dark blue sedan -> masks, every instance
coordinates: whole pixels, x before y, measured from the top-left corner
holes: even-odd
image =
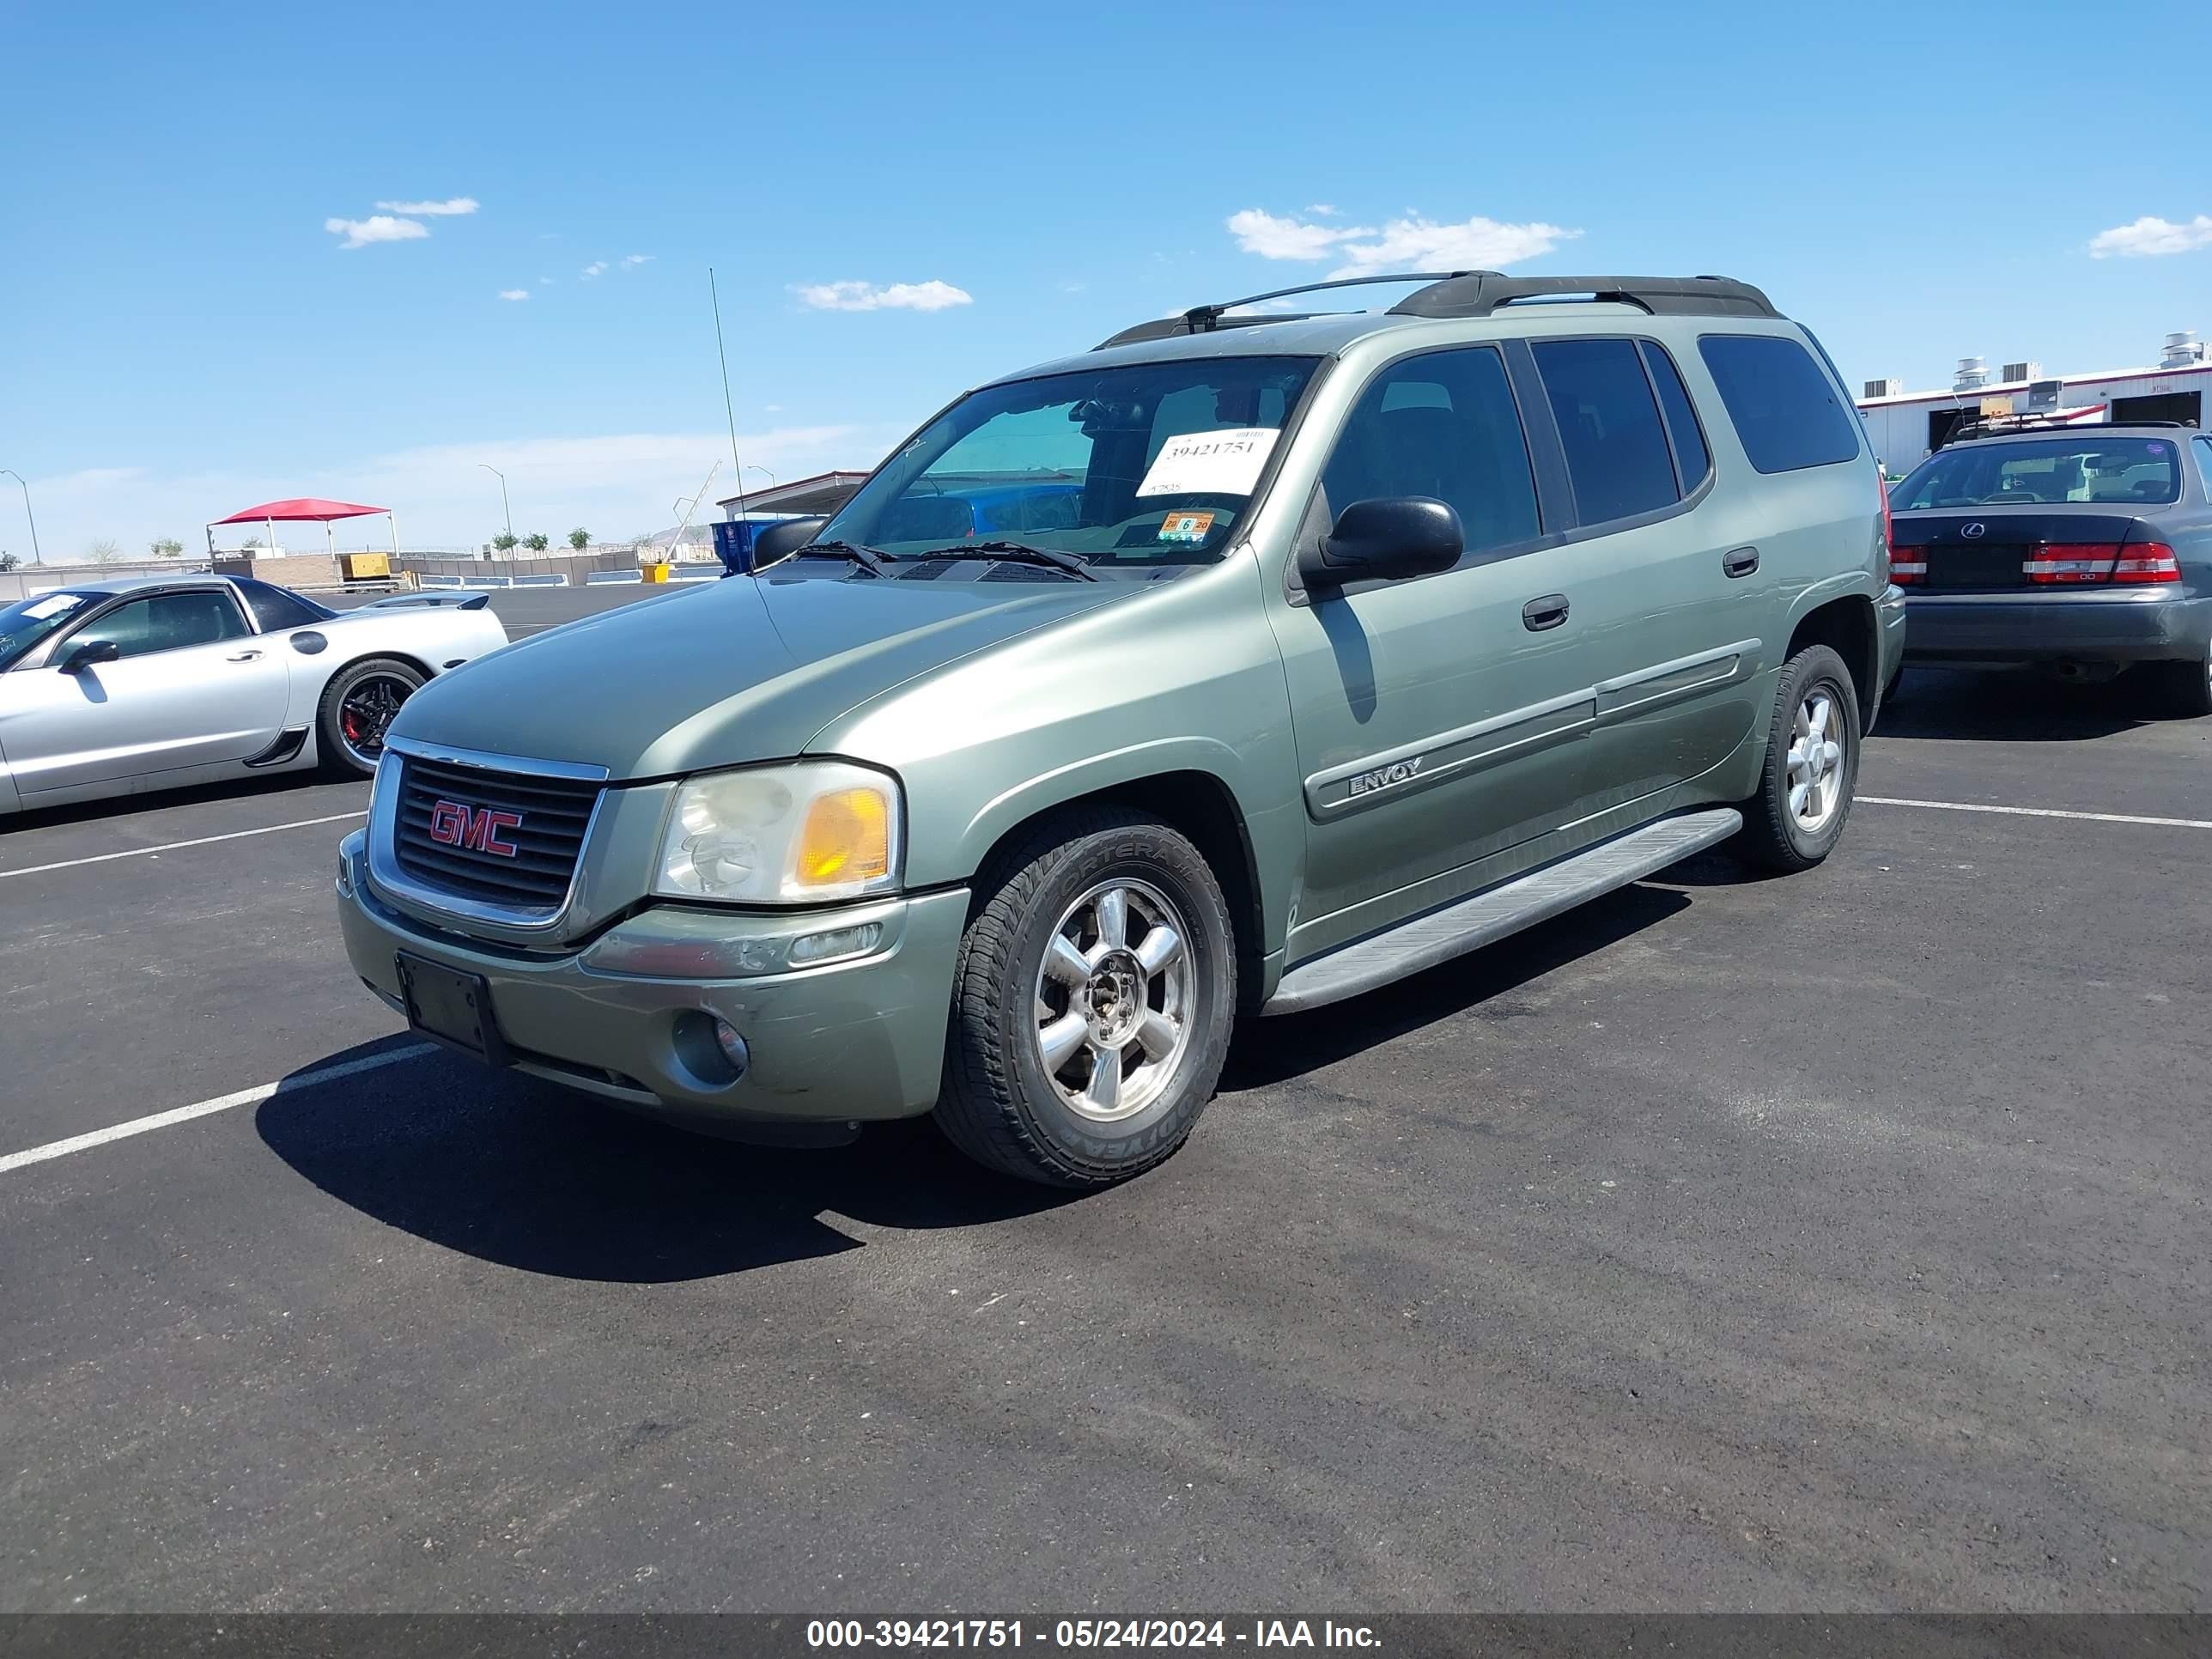
[[[1962,667],[2039,665],[2072,678],[2103,680],[2132,666],[2166,713],[2212,715],[2212,437],[2172,425],[2105,425],[2016,429],[1947,444],[1892,489],[1892,577],[1908,599],[1906,663]]]

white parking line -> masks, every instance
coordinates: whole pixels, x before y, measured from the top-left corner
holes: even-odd
[[[2063,819],[2136,825],[2212,830],[2212,820],[2205,820],[1966,803],[1860,795],[1855,798],[1863,804],[1943,811]]]
[[[105,1128],[0,1157],[0,1174],[244,1105],[258,1103],[275,1097],[435,1053],[435,1045],[422,1043],[366,1056],[205,1101],[143,1117]]]
[[[364,811],[353,811],[211,836],[151,847],[134,848],[0,872],[0,879],[46,872],[127,858],[155,855],[173,851],[300,828],[326,824],[364,817]]]

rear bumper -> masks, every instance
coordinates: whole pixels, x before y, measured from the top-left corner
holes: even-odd
[[[357,831],[340,849],[338,914],[352,969],[381,1000],[399,1006],[398,951],[485,978],[495,1021],[517,1069],[662,1115],[699,1120],[831,1123],[908,1116],[929,1110],[938,1094],[957,955],[969,897],[958,890],[797,915],[720,913],[672,907],[650,908],[611,928],[579,952],[560,955],[514,951],[428,929],[381,902],[374,890]],[[721,1017],[745,1038],[750,1062],[735,1082],[712,1082],[687,1063],[675,1030],[679,1018],[695,1010]],[[750,963],[780,963],[793,935],[872,923],[882,929],[878,945],[866,956],[809,969],[748,972]]]
[[[2212,644],[2212,598],[2187,586],[2058,595],[2049,592],[1907,595],[1909,624],[1905,659],[1917,664],[2125,663],[2203,659]]]

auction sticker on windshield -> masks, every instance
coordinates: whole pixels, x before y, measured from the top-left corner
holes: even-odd
[[[1170,439],[1152,463],[1135,493],[1139,496],[1212,494],[1249,495],[1280,434],[1275,428],[1242,428],[1182,434]]]

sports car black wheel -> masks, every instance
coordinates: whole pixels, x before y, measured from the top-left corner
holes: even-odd
[[[349,665],[331,678],[322,697],[318,725],[319,754],[324,770],[341,777],[366,777],[373,774],[383,750],[386,734],[405,700],[423,684],[423,675],[407,664],[390,659],[369,659]]]

